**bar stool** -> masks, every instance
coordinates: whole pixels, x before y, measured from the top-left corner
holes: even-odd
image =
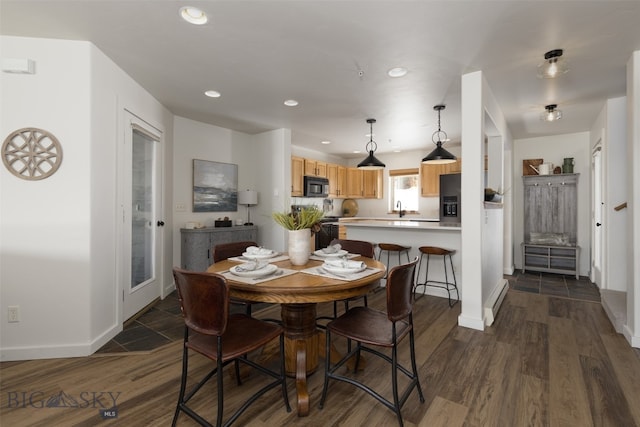
[[[387,260],[386,264],[387,270],[387,274],[382,278],[386,280],[390,267],[390,259],[391,253],[397,253],[398,257],[398,265],[402,264],[401,256],[404,252],[407,258],[407,263],[411,263],[409,252],[412,246],[407,246],[391,243],[378,243],[379,252],[378,255],[378,260],[382,262],[383,252],[387,252]]]
[[[414,300],[416,297],[416,291],[419,286],[427,286],[438,287],[446,290],[448,294],[449,307],[453,307],[459,300],[459,293],[452,261],[452,255],[456,251],[437,247],[427,246],[419,247],[420,259],[416,275],[416,281],[413,292],[414,292]],[[428,280],[429,262],[431,255],[438,256],[443,256],[445,281]],[[425,254],[426,258],[425,280],[423,283],[419,283],[420,274],[423,261]],[[448,256],[452,277],[453,275],[453,282],[449,282],[448,277],[446,260]],[[456,300],[451,300],[451,293],[455,290],[456,294]]]

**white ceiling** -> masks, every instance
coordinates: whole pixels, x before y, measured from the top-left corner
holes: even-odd
[[[370,1],[362,0],[340,1],[145,1],[99,0],[65,1],[1,0],[0,5],[0,34],[91,41],[176,115],[252,134],[283,127],[293,129],[293,144],[342,157],[363,157],[351,151],[366,148],[369,116],[378,120],[373,129],[379,153],[411,149],[432,150],[431,136],[437,127],[437,115],[432,106],[442,103],[448,107],[442,112],[442,127],[454,144],[460,141],[460,113],[461,75],[481,69],[506,118],[514,139],[587,131],[607,99],[625,95],[626,65],[633,51],[640,50],[640,1],[542,1],[538,0],[486,1]],[[562,48],[571,70],[556,80],[537,79],[536,69],[546,51]],[[178,16],[178,8],[185,5],[201,7],[211,19],[204,27],[187,24]],[[546,104],[557,103],[565,116],[559,122],[545,123],[538,119]],[[404,78],[389,78],[386,71],[401,65],[410,71]],[[223,95],[215,100],[202,95],[206,89],[215,89]],[[283,101],[290,98],[300,101],[297,107],[284,107]],[[331,140],[331,145],[320,145],[321,140]]]

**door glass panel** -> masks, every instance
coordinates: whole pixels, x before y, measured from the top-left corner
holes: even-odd
[[[154,220],[155,216],[154,207],[154,175],[155,141],[147,135],[134,128],[132,136],[132,185],[131,192],[132,196],[131,205],[132,211],[131,258],[131,280],[130,287],[133,289],[153,279],[154,268],[155,229]]]

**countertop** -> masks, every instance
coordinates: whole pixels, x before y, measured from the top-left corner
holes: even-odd
[[[339,224],[349,227],[366,227],[389,228],[405,229],[428,230],[443,230],[460,231],[462,226],[458,223],[442,223],[436,220],[419,219],[381,218],[349,218],[345,219],[340,219]]]

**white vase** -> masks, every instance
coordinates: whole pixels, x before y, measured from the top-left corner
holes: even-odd
[[[310,254],[310,246],[311,230],[307,228],[299,230],[289,230],[288,251],[291,264],[296,265],[304,265],[308,262]]]

